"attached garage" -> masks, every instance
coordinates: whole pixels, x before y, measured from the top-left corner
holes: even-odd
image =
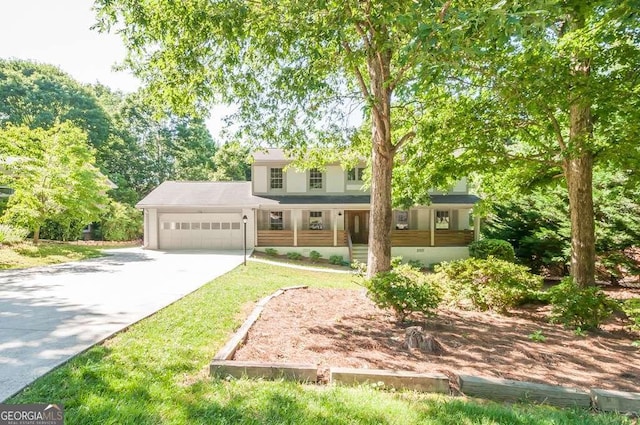
[[[144,247],[149,249],[172,250],[243,250],[245,235],[248,250],[253,248],[255,237],[255,211],[263,204],[276,202],[251,195],[251,182],[182,182],[168,181],[161,184],[136,205],[144,212]],[[246,233],[243,219],[247,216]]]
[[[192,214],[170,213],[159,213],[159,248],[168,250],[199,249],[220,249],[225,250],[242,249],[243,243],[242,217],[240,213],[196,213]]]

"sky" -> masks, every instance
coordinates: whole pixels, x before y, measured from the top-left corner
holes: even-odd
[[[58,66],[63,71],[82,83],[92,83],[99,82],[112,88],[126,92],[133,92],[140,86],[140,82],[132,75],[125,71],[114,72],[113,66],[124,59],[126,51],[118,35],[101,33],[90,29],[95,22],[95,14],[92,10],[93,0],[0,0],[0,58],[10,58],[27,59]],[[207,120],[207,125],[215,139],[222,126],[219,116],[223,113],[224,107],[213,108],[211,119]]]

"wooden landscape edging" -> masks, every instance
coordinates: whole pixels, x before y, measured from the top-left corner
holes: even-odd
[[[213,360],[210,365],[210,375],[222,378],[226,378],[230,376],[236,378],[241,378],[245,377],[252,378],[277,379],[284,379],[302,382],[317,382],[318,369],[316,365],[308,364],[265,363],[259,362],[254,362],[223,360]]]
[[[403,371],[397,371],[353,368],[330,368],[330,382],[342,384],[382,384],[386,387],[436,393],[450,394],[449,378],[446,375],[438,373],[426,374],[428,373],[418,373]]]
[[[514,402],[530,401],[548,404],[561,407],[580,407],[587,408],[591,407],[591,398],[588,392],[576,389],[552,385],[518,381],[488,377],[481,377],[465,375],[458,375],[460,390],[464,395],[494,400]]]
[[[516,402],[533,402],[562,407],[570,407],[593,408],[602,411],[625,413],[640,413],[640,393],[597,389],[591,389],[590,392],[568,387],[488,377],[465,375],[458,375],[458,386],[462,395],[499,401]],[[245,342],[251,326],[256,322],[267,303],[287,290],[308,288],[304,285],[282,288],[260,300],[252,312],[240,328],[216,355],[210,364],[210,375],[218,377],[284,379],[302,382],[317,382],[318,366],[310,364],[271,363],[239,361],[231,360],[240,345]],[[330,368],[330,382],[340,384],[382,384],[386,387],[436,393],[450,394],[450,382],[446,375],[438,373],[419,373],[400,371],[348,368]]]
[[[267,303],[272,299],[280,295],[289,290],[306,288],[309,286],[303,285],[296,286],[281,288],[269,296],[265,297],[259,301],[253,311],[238,330],[232,337],[214,357],[214,360],[230,360],[237,350],[240,345],[246,341],[248,333],[251,327],[259,317]]]

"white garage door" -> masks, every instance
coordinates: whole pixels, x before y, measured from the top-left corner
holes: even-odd
[[[241,214],[237,213],[223,213],[213,214],[209,213],[187,214],[165,213],[159,215],[159,249],[243,249],[243,234]]]

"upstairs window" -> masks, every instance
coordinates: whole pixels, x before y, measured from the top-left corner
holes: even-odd
[[[322,212],[320,211],[310,211],[309,216],[309,229],[312,230],[323,230],[323,221]]]
[[[356,167],[358,168],[353,168],[347,171],[347,180],[350,181],[363,181],[364,173],[365,168],[361,167]]]
[[[309,185],[310,189],[322,189],[323,185],[323,176],[322,172],[318,169],[314,168],[310,170],[309,177]]]
[[[273,189],[282,189],[283,187],[283,169],[281,168],[271,168],[270,171],[270,188]]]
[[[449,229],[450,227],[450,220],[449,211],[436,211],[435,218],[435,228],[438,229]]]
[[[270,214],[270,230],[283,230],[284,226],[283,225],[283,212],[281,211],[271,211]]]

